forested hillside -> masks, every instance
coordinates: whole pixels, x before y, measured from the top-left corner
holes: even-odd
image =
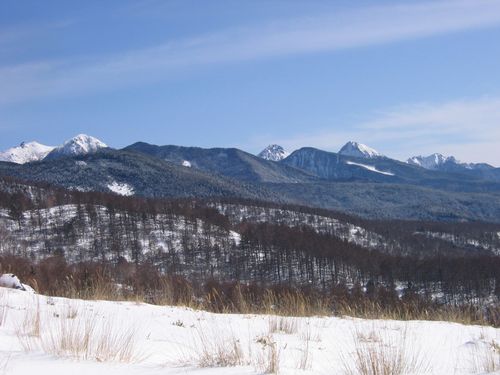
[[[310,287],[322,291],[344,288],[348,291],[357,285],[369,291],[371,287],[383,288],[400,296],[412,292],[445,303],[490,304],[500,291],[500,226],[496,224],[478,223],[471,225],[424,222],[372,221],[334,212],[297,206],[283,206],[255,201],[233,200],[206,201],[200,200],[169,200],[126,197],[105,193],[87,193],[25,183],[10,179],[2,179],[0,185],[0,249],[3,268],[19,267],[19,259],[23,259],[25,277],[38,277],[36,268],[26,268],[26,260],[37,264],[57,259],[68,266],[80,264],[99,264],[110,269],[139,269],[146,266],[159,275],[176,276],[201,286],[211,280],[236,282],[266,286]],[[123,272],[117,272],[117,279],[123,278]]]

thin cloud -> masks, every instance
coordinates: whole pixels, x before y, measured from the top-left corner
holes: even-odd
[[[459,100],[436,104],[418,104],[403,106],[375,114],[372,120],[356,124],[349,129],[326,131],[312,135],[298,135],[289,139],[283,139],[277,142],[290,150],[304,146],[311,146],[335,151],[349,140],[356,140],[363,143],[367,143],[387,155],[402,160],[418,154],[426,155],[436,152],[455,156],[459,159],[470,162],[487,162],[500,167],[500,129],[500,97],[486,97],[472,100]]]
[[[273,58],[297,54],[316,53],[394,42],[465,30],[500,25],[500,0],[455,0],[451,1],[430,1],[407,5],[396,4],[285,21],[279,21],[257,27],[226,30],[217,33],[184,40],[171,41],[151,48],[130,51],[119,54],[89,58],[85,60],[46,61],[0,68],[0,80],[2,84],[0,104],[23,101],[31,98],[78,93],[96,90],[111,90],[130,85],[152,82],[167,78],[181,69],[217,64]]]

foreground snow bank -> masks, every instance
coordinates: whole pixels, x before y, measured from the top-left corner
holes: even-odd
[[[499,358],[495,351],[500,343],[500,330],[489,327],[467,326],[443,322],[407,322],[316,317],[312,318],[281,318],[272,316],[216,314],[183,308],[155,306],[130,302],[84,301],[34,295],[12,289],[0,288],[0,373],[19,375],[38,373],[63,374],[167,374],[260,374],[275,370],[282,374],[331,374],[359,373],[358,366],[363,358],[376,358],[400,363],[402,374],[478,374],[495,373],[493,369]]]

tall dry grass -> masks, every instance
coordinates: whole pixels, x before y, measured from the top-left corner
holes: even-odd
[[[35,296],[32,300],[31,304],[32,308],[28,308],[25,313],[24,317],[22,321],[16,328],[16,333],[20,340],[22,345],[26,349],[31,347],[31,343],[33,338],[39,338],[41,333],[41,318],[40,303],[39,299]]]
[[[368,333],[357,331],[353,333],[353,338],[355,347],[353,352],[348,355],[342,355],[343,369],[345,375],[393,375],[416,374],[425,374],[430,372],[430,363],[414,348],[409,348],[407,340],[407,334],[405,329],[397,338],[385,337],[380,336],[379,333],[372,331]]]
[[[6,321],[8,312],[8,296],[4,288],[0,287],[0,327],[4,325]]]
[[[124,324],[104,318],[98,313],[83,309],[77,312],[74,307],[69,307],[67,312],[62,314],[42,316],[38,307],[34,313],[28,310],[22,324],[17,331],[17,335],[22,346],[26,351],[42,351],[49,354],[61,357],[69,357],[81,360],[96,360],[102,362],[118,362],[129,363],[140,362],[143,358],[136,343],[137,329],[133,325]]]
[[[294,334],[298,332],[298,320],[293,317],[286,317],[282,316],[270,315],[268,319],[269,331],[271,335],[275,333]]]
[[[233,334],[222,334],[223,330],[219,330],[214,326],[206,327],[199,325],[195,330],[195,335],[192,349],[187,362],[193,362],[199,367],[232,367],[247,364],[249,364],[250,358],[244,351],[240,339]]]
[[[471,369],[472,373],[477,374],[486,374],[500,372],[500,344],[494,341],[483,343],[485,344],[471,350]]]

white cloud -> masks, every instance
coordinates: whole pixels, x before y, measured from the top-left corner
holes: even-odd
[[[454,0],[450,1],[429,1],[412,4],[395,4],[336,13],[272,23],[251,28],[225,30],[215,34],[204,35],[186,40],[172,41],[146,49],[135,50],[113,55],[92,57],[85,60],[44,61],[15,66],[0,67],[0,81],[2,85],[0,104],[26,100],[30,98],[98,90],[115,89],[123,86],[163,79],[183,68],[205,65],[270,58],[295,54],[314,53],[399,41],[500,24],[500,0]]]
[[[289,139],[284,139],[277,141],[288,149],[295,149],[306,145],[335,151],[349,140],[356,140],[374,147],[386,155],[403,160],[417,154],[427,155],[436,152],[455,156],[459,159],[469,162],[487,162],[500,167],[500,97],[486,97],[471,100],[459,100],[436,104],[418,104],[403,106],[375,114],[372,120],[356,124],[348,128],[338,129],[307,135],[301,134]]]

